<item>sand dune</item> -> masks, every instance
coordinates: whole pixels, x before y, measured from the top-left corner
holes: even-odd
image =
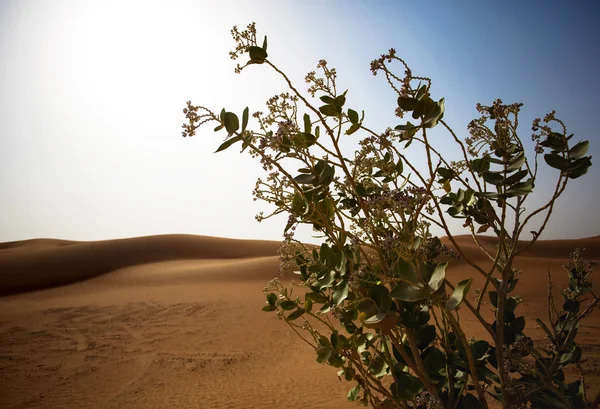
[[[172,260],[203,259],[236,259],[241,258],[274,256],[280,243],[274,242],[226,239],[211,237],[184,235],[161,235],[145,237],[89,242],[81,242],[47,239],[42,239],[5,243],[0,246],[0,295],[4,295],[67,284],[92,277],[121,268],[136,265]]]
[[[260,309],[264,302],[261,288],[278,273],[277,242],[226,239],[185,235],[165,235],[92,242],[39,239],[0,244],[0,397],[0,408],[265,408],[278,407],[301,408],[334,408],[357,407],[344,399],[350,385],[338,381],[335,368],[317,365],[314,352],[307,348],[286,325]],[[520,257],[516,266],[522,270],[520,292],[525,301],[522,308],[535,335],[542,336],[533,319],[538,316],[545,318],[546,276],[548,268],[559,285],[565,281],[561,266],[575,247],[587,247],[587,258],[600,260],[600,236],[590,239],[539,242]],[[596,314],[581,328],[579,339],[587,355],[586,376],[594,391],[600,391],[600,314]],[[485,264],[485,258],[475,246],[468,245],[470,237],[458,237],[469,258]],[[462,260],[454,264],[449,273],[453,280],[475,274]],[[492,249],[494,241],[484,237],[485,246]],[[477,277],[473,288],[481,286],[482,280]],[[474,319],[465,315],[464,321],[468,324]],[[473,325],[473,335],[480,335]]]

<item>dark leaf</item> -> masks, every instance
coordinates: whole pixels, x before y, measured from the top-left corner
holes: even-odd
[[[326,116],[337,116],[341,113],[341,109],[336,106],[332,104],[328,104],[328,105],[321,106],[319,109],[322,114]]]
[[[592,165],[591,160],[591,156],[590,156],[579,159],[572,163],[567,173],[568,177],[572,179],[575,179],[586,174],[591,166]]]
[[[247,126],[249,117],[249,111],[248,107],[246,107],[243,112],[242,121],[242,132],[244,132]]]
[[[317,179],[316,175],[310,174],[300,174],[294,178],[295,181],[300,184],[310,184],[314,183]]]
[[[398,105],[402,110],[407,111],[413,111],[415,108],[418,102],[418,100],[410,97],[404,97],[400,96],[402,97],[398,97]]]
[[[418,329],[416,333],[416,339],[418,348],[422,350],[428,347],[436,338],[436,327],[433,325],[427,325]]]
[[[484,409],[484,407],[480,401],[476,397],[471,394],[467,393],[462,399],[462,408],[465,409]]]
[[[303,117],[304,125],[304,129],[306,133],[311,133],[312,127],[311,121],[309,115],[305,113]]]
[[[286,320],[291,321],[292,321],[300,317],[305,313],[305,309],[303,308],[298,308],[297,310],[287,316]]]
[[[544,158],[546,162],[550,167],[561,170],[566,170],[568,169],[570,164],[569,160],[568,160],[557,154],[550,153],[552,154],[546,154],[545,153]]]
[[[482,173],[482,176],[485,182],[489,183],[493,185],[499,185],[503,182],[503,178],[502,174],[494,172],[487,171]]]
[[[423,385],[421,381],[417,378],[405,372],[401,372],[397,377],[397,380],[390,387],[393,397],[397,399],[402,401],[411,400],[423,389]]]
[[[256,46],[250,46],[248,50],[249,51],[249,55],[252,63],[256,63],[260,64],[264,62],[268,56],[267,52],[263,48]]]
[[[296,303],[290,300],[284,300],[280,302],[279,306],[284,310],[291,310],[297,307]]]
[[[351,123],[354,124],[358,124],[359,120],[359,117],[357,112],[351,109],[348,109],[348,117]]]
[[[215,152],[216,153],[224,150],[231,146],[233,144],[237,142],[242,140],[242,137],[240,136],[236,136],[228,139],[222,144],[219,147]]]
[[[263,42],[262,48],[265,52],[266,54],[267,50],[267,36],[265,36]]]
[[[519,182],[523,178],[528,175],[528,171],[526,169],[517,172],[510,176],[505,179],[504,179],[503,183],[506,187],[507,184],[509,186]]]

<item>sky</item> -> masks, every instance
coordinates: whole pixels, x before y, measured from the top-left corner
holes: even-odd
[[[159,234],[181,233],[238,238],[280,240],[286,218],[275,218],[258,224],[253,217],[266,205],[251,200],[255,179],[263,174],[258,162],[234,149],[214,154],[225,135],[213,133],[210,125],[193,138],[181,138],[182,110],[187,100],[219,112],[221,108],[240,113],[248,105],[251,112],[263,110],[266,99],[287,89],[281,78],[264,66],[253,66],[237,76],[228,53],[234,46],[229,29],[256,21],[259,38],[269,35],[269,59],[284,71],[301,90],[306,90],[303,78],[322,57],[338,70],[339,88],[348,90],[348,105],[366,111],[366,125],[381,131],[400,122],[394,115],[396,98],[381,76],[371,76],[369,62],[392,47],[412,66],[413,73],[433,78],[432,97],[446,99],[445,120],[463,137],[469,121],[477,116],[475,103],[490,104],[495,98],[522,103],[520,135],[530,148],[530,121],[554,109],[577,140],[589,139],[591,156],[599,158],[600,139],[597,125],[600,63],[600,6],[593,0],[361,1],[158,1],[0,0],[0,242],[44,237],[77,240],[99,240]],[[586,238],[600,234],[598,213],[600,165],[594,165],[586,176],[570,182],[542,238]],[[529,206],[543,203],[549,196],[555,173],[545,167]],[[352,151],[361,135],[356,133],[343,143]],[[440,139],[442,151],[451,157],[458,151]],[[300,239],[314,242],[309,231],[301,231]],[[460,234],[460,224],[453,224],[453,231]]]

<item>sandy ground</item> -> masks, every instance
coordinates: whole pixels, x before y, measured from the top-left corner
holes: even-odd
[[[260,310],[264,302],[262,287],[278,273],[277,242],[233,240],[199,236],[165,235],[95,242],[79,242],[43,239],[0,244],[0,408],[335,408],[358,407],[344,398],[351,385],[338,380],[335,368],[316,364],[314,352],[283,323]],[[565,282],[561,267],[574,247],[587,247],[587,258],[600,261],[600,237],[588,239],[540,242],[519,259],[517,265],[522,271],[519,293],[525,300],[520,309],[526,316],[533,335],[541,339],[541,331],[535,327],[534,317],[546,317],[546,275],[549,267],[558,285]],[[579,341],[584,349],[586,376],[593,391],[600,391],[600,313],[596,312],[580,330]],[[473,275],[472,269],[459,260],[449,272],[453,280]],[[468,256],[478,261],[484,260],[473,246],[466,246]],[[462,318],[474,335],[479,335],[472,317]],[[477,279],[472,288],[482,285]],[[462,244],[471,239],[460,237]]]

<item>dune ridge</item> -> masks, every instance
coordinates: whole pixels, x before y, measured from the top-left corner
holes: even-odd
[[[335,368],[317,365],[314,353],[283,323],[260,309],[266,300],[261,290],[279,271],[278,242],[227,239],[188,235],[160,235],[125,239],[85,242],[51,239],[34,239],[0,244],[0,328],[0,408],[265,408],[276,407],[303,408],[355,408],[345,397],[352,385],[338,381]],[[517,258],[515,265],[522,271],[518,292],[525,300],[518,310],[526,316],[529,333],[540,341],[544,334],[535,324],[534,318],[545,318],[548,270],[557,285],[564,285],[567,277],[561,267],[574,247],[587,247],[586,258],[600,261],[600,240],[599,236],[577,240],[540,241]],[[585,353],[584,372],[592,394],[600,392],[600,314],[596,313],[579,329],[578,340]],[[473,288],[481,288],[483,281],[463,259],[452,263],[447,276],[454,281],[471,275],[474,279]],[[469,259],[486,266],[490,263],[468,236],[458,236],[457,240]],[[473,317],[465,311],[461,318],[470,336],[484,337]],[[480,237],[485,248],[493,251],[495,243],[492,238]],[[492,310],[484,304],[483,313],[489,315]]]
[[[67,284],[91,278],[118,269],[132,266],[172,260],[207,259],[230,259],[273,256],[277,254],[278,242],[216,238],[208,236],[178,235],[173,234],[110,240],[82,242],[53,239],[39,239],[20,241],[0,244],[0,296]]]

